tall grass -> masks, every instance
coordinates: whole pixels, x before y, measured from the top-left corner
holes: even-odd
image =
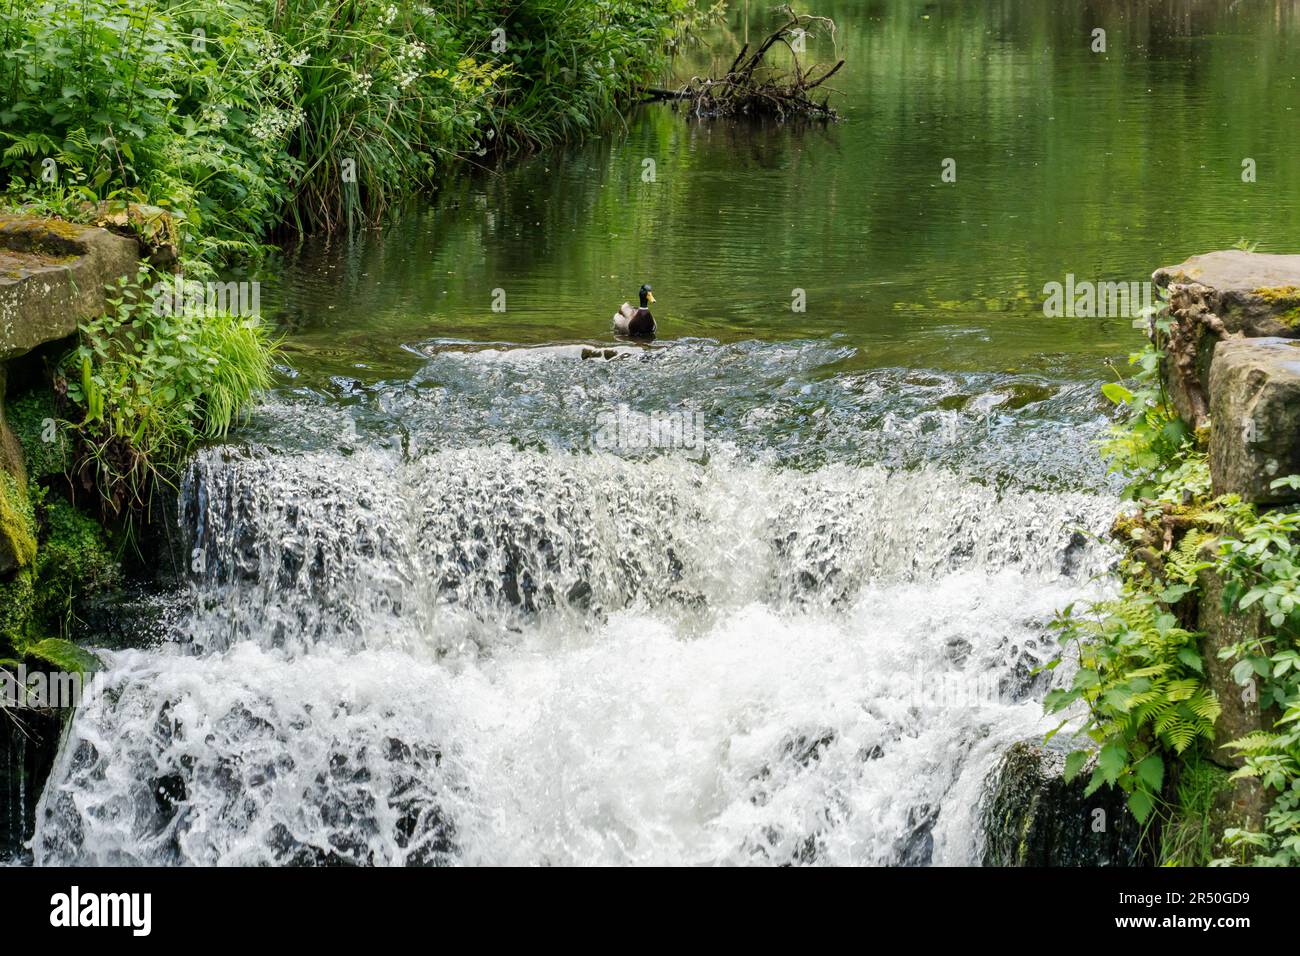
[[[118,197],[162,206],[176,214],[191,257],[209,263],[252,252],[278,233],[332,230],[378,221],[395,201],[433,184],[442,170],[457,160],[575,138],[613,119],[639,85],[660,71],[672,46],[697,13],[695,0],[510,0],[496,4],[451,0],[430,5],[394,0],[0,0],[0,187],[13,199],[64,204]]]

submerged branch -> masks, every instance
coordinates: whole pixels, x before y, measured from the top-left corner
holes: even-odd
[[[826,26],[834,38],[835,24],[828,18],[795,13],[787,6],[788,21],[764,39],[752,54],[748,42],[743,46],[727,72],[719,77],[694,77],[678,89],[646,88],[643,92],[649,101],[688,102],[690,113],[699,118],[736,115],[785,117],[798,116],[832,120],[838,118],[827,97],[818,102],[811,97],[811,91],[821,86],[844,66],[843,58],[831,65],[814,64],[804,69],[799,59],[804,40],[814,25]],[[776,72],[766,66],[764,60],[770,50],[781,43],[791,52],[794,72]]]

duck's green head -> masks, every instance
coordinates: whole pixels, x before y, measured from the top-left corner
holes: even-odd
[[[655,301],[650,284],[644,284],[640,287],[639,294],[639,300],[641,308],[646,308]]]

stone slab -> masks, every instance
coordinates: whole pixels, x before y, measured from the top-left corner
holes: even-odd
[[[0,362],[18,357],[45,343],[71,336],[82,319],[104,312],[106,302],[105,285],[136,273],[139,255],[137,242],[99,228],[46,219],[0,214]]]
[[[1233,338],[1219,342],[1214,352],[1209,381],[1211,431],[1209,456],[1215,494],[1236,493],[1248,502],[1271,505],[1300,501],[1300,490],[1269,487],[1274,479],[1300,472],[1300,341],[1280,338]]]

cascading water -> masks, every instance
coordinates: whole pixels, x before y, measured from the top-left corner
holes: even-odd
[[[1089,590],[1107,555],[1089,541],[1114,511],[1114,493],[1088,462],[1102,420],[1088,387],[1036,379],[843,369],[849,350],[817,343],[729,345],[688,340],[609,360],[581,360],[577,349],[486,349],[436,342],[417,347],[429,361],[411,380],[368,387],[340,381],[332,394],[288,389],[259,411],[243,445],[208,448],[193,462],[183,491],[182,522],[192,541],[193,577],[179,626],[161,646],[108,653],[107,693],[78,713],[40,803],[33,851],[37,863],[519,863],[965,863],[979,860],[978,805],[989,773],[1011,742],[1040,733],[1052,611]],[[595,414],[621,406],[699,414],[706,436],[700,448],[590,448]]]

